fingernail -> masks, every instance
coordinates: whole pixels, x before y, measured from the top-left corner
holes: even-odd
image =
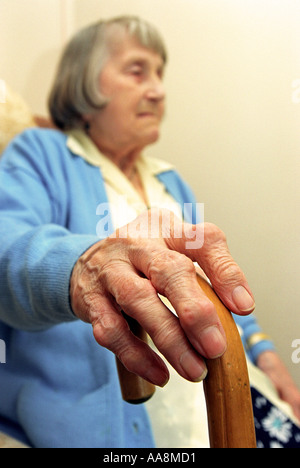
[[[169,375],[168,375],[163,372],[159,368],[152,366],[147,371],[145,376],[146,380],[150,381],[153,384],[160,387],[163,387],[168,383],[169,379]]]
[[[186,351],[181,355],[180,359],[180,363],[183,369],[186,373],[192,382],[200,382],[204,380],[207,375],[207,369],[204,363],[200,363],[198,359],[196,358],[194,353],[190,351]]]
[[[199,342],[200,341],[202,346],[205,351],[208,358],[211,359],[215,359],[223,355],[227,348],[227,343],[217,326],[211,326],[202,331]]]
[[[253,311],[255,307],[255,303],[253,299],[246,289],[242,286],[237,286],[239,287],[236,287],[232,294],[232,297],[234,302],[238,309],[242,312],[249,312]]]

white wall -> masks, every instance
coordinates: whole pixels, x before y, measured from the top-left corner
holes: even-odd
[[[170,55],[170,60],[166,80],[169,97],[167,117],[161,142],[150,149],[151,154],[173,161],[192,186],[200,202],[205,202],[206,220],[215,222],[226,232],[231,251],[245,271],[256,297],[258,317],[266,332],[272,335],[285,362],[300,386],[300,365],[292,364],[292,341],[300,337],[300,292],[299,283],[300,248],[299,244],[300,218],[298,214],[300,197],[300,83],[292,84],[300,78],[300,0],[125,0],[0,0],[0,78],[5,79],[27,99],[36,112],[45,112],[45,96],[50,85],[59,50],[72,31],[98,18],[125,13],[138,14],[155,23],[165,36]]]
[[[0,0],[0,78],[6,80],[8,84],[28,100],[35,112],[45,112],[45,98],[51,83],[58,55],[66,37],[68,24],[66,19],[67,0]]]

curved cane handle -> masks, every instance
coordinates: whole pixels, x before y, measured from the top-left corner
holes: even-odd
[[[211,448],[256,448],[256,440],[251,393],[247,366],[244,349],[241,340],[237,327],[231,314],[220,300],[206,280],[199,276],[198,281],[201,288],[210,300],[213,302],[219,316],[226,334],[228,346],[224,355],[220,358],[213,360],[207,360],[208,375],[204,382],[204,386],[207,408],[207,413]]]
[[[214,360],[207,360],[208,375],[204,382],[204,386],[207,408],[207,413],[211,448],[256,448],[256,441],[251,394],[247,365],[244,350],[238,330],[231,314],[223,304],[205,279],[197,275],[198,282],[203,291],[215,306],[226,334],[228,345],[226,352],[222,357]],[[117,364],[122,394],[125,401],[132,403],[139,403],[147,401],[154,394],[155,388],[152,384],[131,373],[117,360]],[[132,331],[142,339],[147,340],[147,335],[137,323],[130,318],[130,324]]]

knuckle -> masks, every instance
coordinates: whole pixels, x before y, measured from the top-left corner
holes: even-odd
[[[102,346],[110,350],[115,350],[115,348],[119,346],[123,338],[128,331],[128,325],[124,319],[116,313],[114,314],[105,314],[93,324],[93,330],[94,336],[97,342]]]
[[[163,250],[151,260],[148,270],[149,279],[162,290],[166,292],[175,286],[179,285],[185,281],[186,277],[195,273],[195,268],[191,259],[175,251]]]
[[[187,300],[182,308],[182,312],[180,315],[180,323],[184,329],[192,330],[202,324],[210,323],[215,316],[215,309],[213,304],[209,301],[204,302],[200,305],[191,299]]]
[[[228,248],[226,237],[223,231],[213,224],[207,224],[205,230],[205,239],[204,248],[202,252],[201,262],[205,265],[208,275],[214,284],[223,289],[238,282],[244,281],[245,279],[243,272],[233,259]]]
[[[204,226],[205,244],[213,245],[218,244],[223,244],[227,245],[227,241],[225,233],[217,226],[211,223],[205,223]]]
[[[116,281],[114,291],[114,295],[116,302],[120,305],[129,305],[136,296],[140,294],[140,287],[137,278],[133,277],[126,277],[122,276]]]
[[[136,309],[142,306],[144,302],[149,302],[153,298],[157,298],[156,292],[151,284],[147,279],[143,279],[137,276],[136,277],[124,277],[120,278],[115,287],[114,294],[115,299],[118,305],[122,307],[127,310],[130,309],[133,314]]]
[[[229,286],[234,284],[243,282],[244,276],[242,272],[238,266],[235,262],[231,261],[227,258],[224,259],[221,257],[216,260],[215,269],[216,274],[215,277],[215,281],[219,283],[219,286],[225,288]]]

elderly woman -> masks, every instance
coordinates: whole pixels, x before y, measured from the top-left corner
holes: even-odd
[[[152,447],[154,443],[145,407],[124,404],[120,394],[114,354],[133,372],[159,386],[165,386],[169,377],[167,366],[152,349],[132,335],[121,311],[136,319],[148,333],[159,351],[182,377],[188,381],[199,382],[207,376],[204,358],[215,358],[223,354],[226,348],[224,332],[214,308],[196,283],[194,262],[198,262],[227,306],[236,314],[247,315],[254,310],[254,300],[244,275],[229,253],[223,233],[214,224],[196,224],[195,210],[191,208],[194,198],[189,188],[170,164],[142,156],[143,149],[158,140],[165,107],[163,76],[167,58],[163,41],[152,26],[136,18],[124,17],[97,23],[79,32],[66,47],[49,100],[51,116],[59,130],[31,129],[13,141],[1,160],[0,183],[0,337],[6,341],[8,362],[0,367],[0,429],[33,447]],[[179,317],[174,316],[158,297],[158,293],[169,299]],[[255,344],[256,349],[273,349],[267,340]],[[250,318],[249,325],[253,333],[257,331],[255,320]]]

